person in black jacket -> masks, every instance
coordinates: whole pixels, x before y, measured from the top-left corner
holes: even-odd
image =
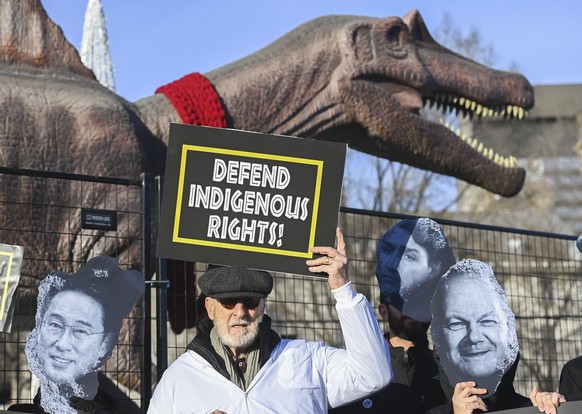
[[[559,388],[559,392],[564,395],[567,401],[577,401],[582,400],[582,355],[567,362],[562,369],[560,377]]]
[[[577,401],[582,400],[582,356],[579,356],[569,361],[563,366],[560,377],[559,388],[559,392],[564,395],[567,401]],[[576,244],[578,249],[582,254],[582,233],[577,239]]]
[[[350,404],[330,410],[329,414],[371,413],[385,413],[389,408],[393,413],[414,414],[424,414],[428,409],[445,403],[446,399],[439,382],[438,369],[433,356],[433,352],[429,347],[427,335],[428,323],[420,323],[403,315],[391,305],[382,298],[378,310],[383,320],[390,320],[390,332],[385,335],[389,348],[394,378],[389,386],[374,394]]]
[[[530,399],[516,392],[513,383],[519,361],[519,353],[514,362],[510,368],[505,374],[499,384],[495,393],[489,397],[482,400],[483,404],[482,407],[486,407],[488,411],[498,411],[524,407],[532,407]],[[450,384],[446,374],[439,362],[440,375],[439,375],[442,387],[449,399],[448,403],[440,407],[429,410],[427,414],[449,414],[458,413],[454,409],[454,404],[460,405],[466,402],[462,400],[462,390],[467,387],[461,383],[454,386]],[[437,354],[436,359],[438,364],[439,359]],[[477,390],[475,386],[472,387]]]
[[[440,386],[437,366],[430,348],[427,333],[430,323],[429,303],[439,278],[455,261],[452,249],[440,226],[428,217],[411,220],[402,220],[385,233],[378,243],[376,274],[381,291],[378,312],[383,320],[388,321],[390,332],[385,335],[389,345],[394,378],[390,385],[379,392],[350,404],[331,410],[331,414],[375,413],[424,414],[428,409],[445,403],[446,399]]]
[[[567,400],[560,393],[550,392],[539,392],[535,386],[528,398],[516,392],[513,384],[520,358],[519,352],[512,365],[503,377],[494,394],[486,398],[481,398],[487,391],[482,388],[477,388],[476,382],[470,381],[456,384],[454,387],[450,384],[445,372],[439,362],[438,354],[434,353],[439,367],[439,375],[442,388],[449,400],[446,404],[431,409],[426,414],[470,414],[486,412],[493,412],[534,406],[544,408],[540,412],[556,414],[556,407]]]
[[[440,279],[431,304],[433,319],[432,336],[441,369],[440,377],[445,391],[452,400],[446,405],[429,411],[430,414],[471,414],[475,412],[489,412],[535,405],[542,412],[554,414],[561,402],[565,402],[564,397],[557,393],[539,392],[535,386],[530,395],[530,401],[515,392],[513,382],[517,365],[519,348],[515,326],[515,317],[508,304],[504,291],[495,278],[492,268],[485,263],[472,259],[465,259],[456,263]],[[454,384],[454,390],[451,397],[450,388]]]

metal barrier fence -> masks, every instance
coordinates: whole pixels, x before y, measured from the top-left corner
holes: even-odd
[[[71,273],[93,256],[107,254],[118,257],[122,266],[138,268],[149,278],[154,274],[151,268],[155,227],[148,213],[159,203],[151,196],[152,180],[145,174],[142,181],[118,180],[20,170],[0,169],[0,242],[25,246],[23,266],[12,333],[0,333],[0,410],[14,404],[31,402],[38,385],[28,370],[24,349],[26,338],[34,324],[36,289],[39,281],[51,271],[61,270]],[[522,357],[515,382],[518,391],[526,395],[535,383],[545,390],[556,389],[560,369],[566,361],[582,353],[581,323],[582,299],[582,256],[575,248],[575,236],[540,233],[436,219],[442,226],[454,249],[457,258],[476,258],[492,265],[516,315]],[[118,413],[144,412],[156,382],[166,366],[182,353],[195,333],[194,323],[203,310],[195,280],[207,269],[204,263],[188,264],[168,260],[160,261],[156,276],[147,284],[156,290],[153,296],[148,288],[143,300],[127,320],[114,357],[106,366],[101,377],[102,385],[117,399]],[[268,301],[267,312],[273,320],[273,327],[282,336],[321,341],[334,346],[343,346],[341,332],[327,283],[324,278],[275,273],[275,288]],[[357,289],[368,297],[373,306],[377,306],[379,293],[374,273],[377,239],[397,221],[411,216],[378,213],[342,208],[339,221],[346,237],[350,262],[350,278]],[[82,229],[81,212],[85,208],[117,211],[118,229],[110,232]],[[167,275],[171,282],[168,287],[164,281]]]
[[[473,258],[489,263],[494,269],[497,278],[505,290],[511,307],[516,316],[521,358],[514,384],[518,392],[528,395],[534,384],[545,390],[557,390],[560,369],[567,360],[582,354],[582,338],[579,333],[582,329],[582,256],[575,247],[576,236],[551,234],[452,221],[435,218],[442,226],[454,249],[456,259]],[[322,278],[275,273],[274,292],[268,297],[267,312],[272,319],[274,328],[282,337],[303,338],[341,347],[343,343],[340,327],[326,280]],[[350,260],[349,275],[356,289],[366,295],[374,307],[378,305],[379,291],[375,277],[376,247],[378,239],[399,220],[415,216],[381,213],[341,208],[340,223],[345,236]],[[190,313],[180,313],[185,328],[179,335],[173,334],[170,323],[167,351],[170,363],[183,352],[195,333],[193,326],[195,319],[204,310],[196,295],[186,297],[183,290],[169,289],[168,298],[170,314],[178,314],[190,305]],[[179,280],[179,286],[194,285],[193,279],[204,272],[205,264],[199,264]],[[384,330],[389,330],[385,321],[379,321]]]
[[[19,285],[14,298],[16,303],[11,333],[0,333],[0,410],[17,403],[31,403],[40,384],[29,371],[24,350],[27,337],[35,323],[37,286],[48,273],[58,270],[73,273],[90,258],[99,255],[117,256],[122,267],[139,269],[145,274],[151,274],[149,267],[151,249],[143,247],[152,245],[149,239],[151,234],[149,189],[151,180],[145,174],[142,181],[135,181],[2,168],[0,172],[0,242],[24,246],[23,264]],[[149,393],[143,391],[150,378],[151,350],[144,318],[144,304],[143,299],[124,322],[118,345],[99,377],[104,390],[116,400],[119,412],[140,413],[144,398],[149,399]],[[86,208],[113,212],[117,220],[116,229],[104,230],[85,229],[82,225],[82,214]]]

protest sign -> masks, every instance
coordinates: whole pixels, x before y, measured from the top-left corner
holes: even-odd
[[[334,246],[346,151],[344,144],[235,130],[172,124],[170,130],[157,250],[158,257],[244,267],[300,274],[311,274],[304,262],[314,256],[309,249],[314,246]]]
[[[0,243],[0,332],[9,332],[11,331],[15,302],[14,304],[13,297],[19,282],[21,266],[22,266],[23,250],[23,246],[9,245]]]

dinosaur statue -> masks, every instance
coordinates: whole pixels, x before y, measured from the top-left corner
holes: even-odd
[[[521,118],[534,103],[533,88],[520,74],[496,71],[451,52],[432,39],[419,13],[413,10],[404,17],[374,18],[347,16],[328,16],[306,23],[253,55],[198,77],[199,83],[195,89],[186,81],[190,99],[179,99],[181,80],[162,87],[159,93],[132,103],[101,86],[80,60],[76,49],[66,41],[60,28],[48,17],[39,0],[1,0],[0,11],[0,166],[5,167],[138,179],[141,173],[163,174],[170,122],[208,123],[209,118],[224,127],[345,142],[356,149],[432,171],[453,176],[505,196],[515,195],[522,187],[525,174],[510,158],[498,156],[472,138],[462,140],[446,127],[421,118],[419,112],[425,102],[477,116],[503,115],[508,118]],[[26,246],[21,282],[34,287],[52,268],[51,262],[70,267],[84,263],[94,254],[118,256],[120,263],[139,264],[138,244],[105,238],[96,231],[94,241],[68,235],[81,232],[79,217],[65,209],[29,207],[49,192],[58,194],[64,190],[57,183],[41,188],[31,180],[30,193],[22,194],[15,179],[5,176],[0,177],[0,199],[18,202],[20,196],[28,199],[16,211],[0,206],[0,222],[8,229],[44,228],[48,222],[62,223],[63,231],[52,234],[5,230],[5,242]],[[113,196],[103,184],[90,199],[79,186],[68,189],[71,196],[94,208],[106,207]],[[138,240],[140,225],[135,218],[120,217],[118,231],[130,240]],[[26,261],[29,249],[39,252],[44,260]],[[211,97],[190,101],[197,90],[202,90]],[[140,201],[129,196],[123,202],[136,204]],[[138,383],[125,384],[137,390]],[[126,358],[126,365],[138,363]]]
[[[413,10],[402,19],[395,17],[377,19],[349,16],[326,16],[306,23],[265,48],[247,57],[206,74],[222,100],[228,117],[227,126],[233,128],[346,142],[355,149],[389,159],[462,179],[504,196],[514,196],[522,188],[525,172],[516,166],[515,160],[499,156],[473,139],[463,141],[445,126],[420,118],[419,111],[427,101],[441,107],[479,116],[501,115],[511,118],[522,118],[525,110],[534,106],[533,88],[522,75],[493,70],[462,57],[442,47],[431,37],[419,13]],[[166,142],[168,133],[168,120],[180,122],[174,107],[160,94],[136,102],[145,124]]]

